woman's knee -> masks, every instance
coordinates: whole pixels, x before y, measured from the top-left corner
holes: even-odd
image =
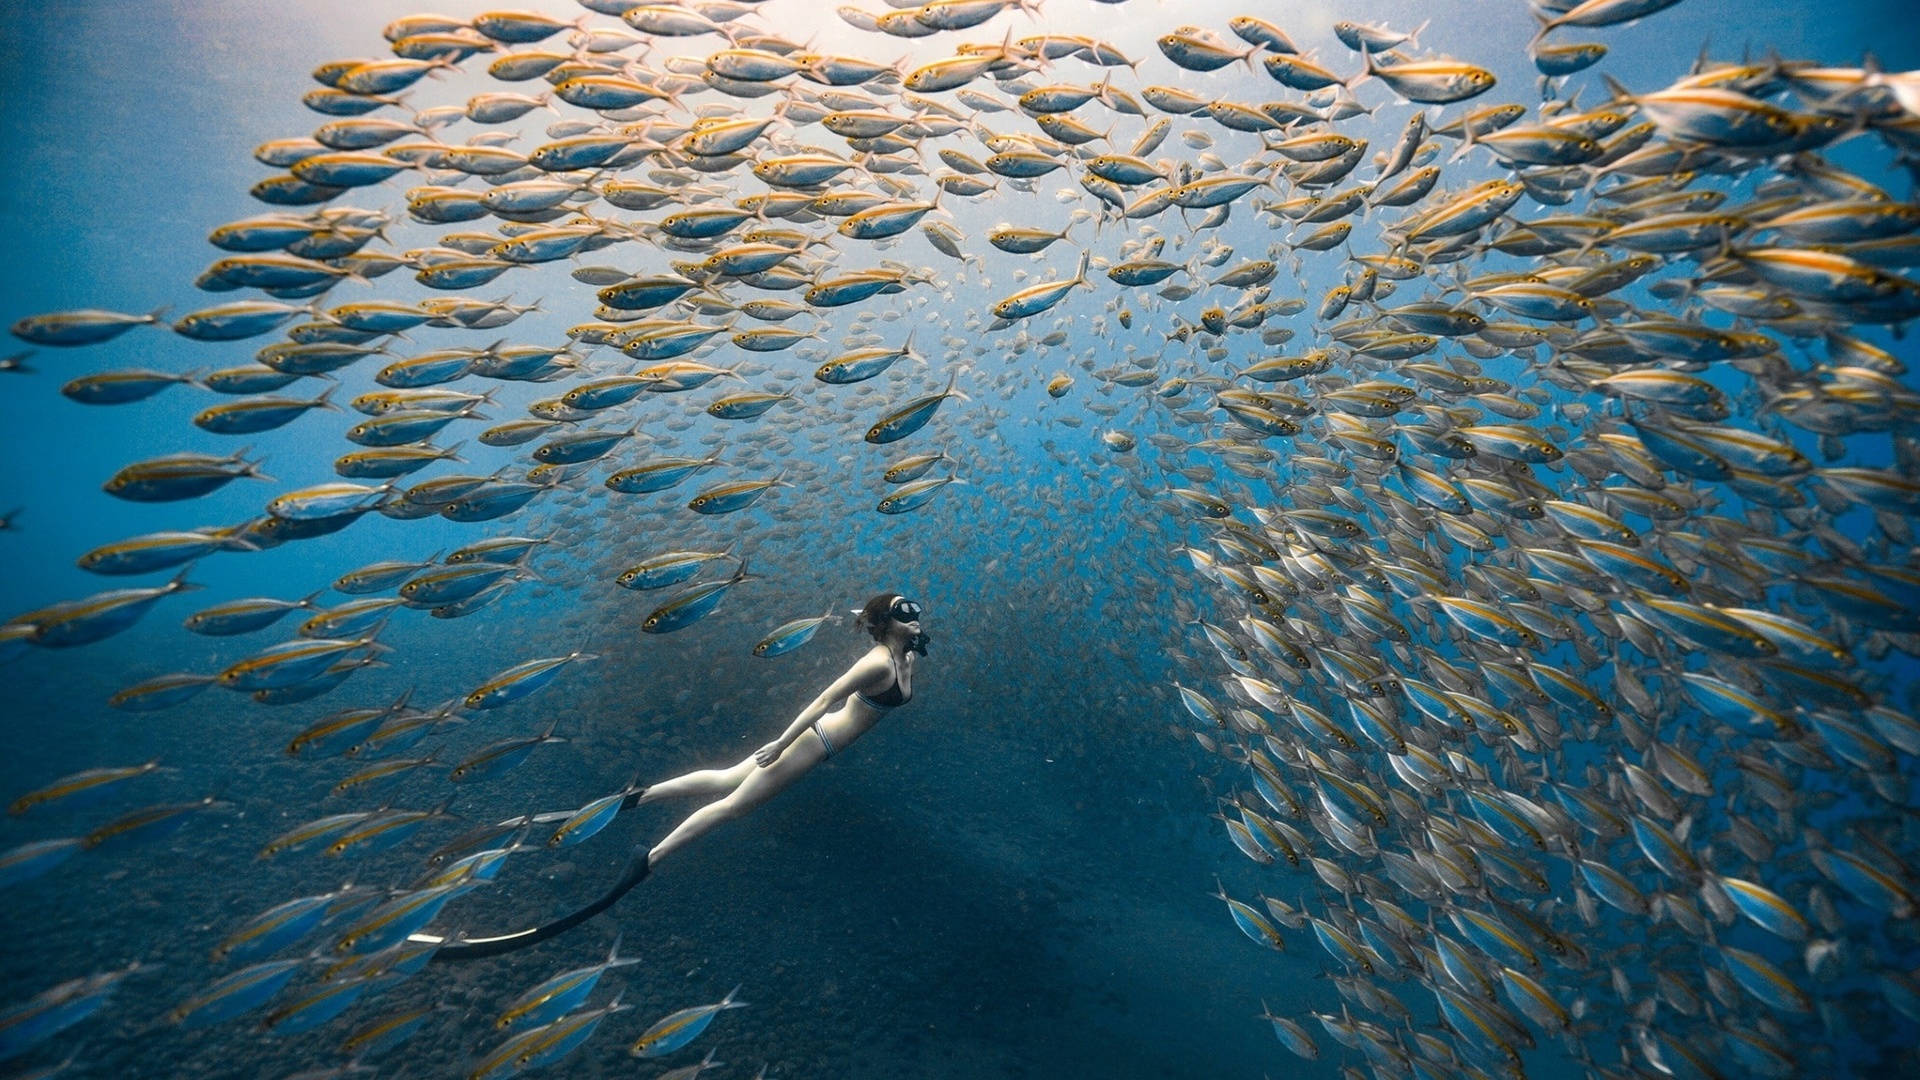
[[[713,804],[718,810],[719,815],[727,819],[734,819],[747,815],[767,800],[762,796],[756,796],[744,793],[737,788],[733,793]]]

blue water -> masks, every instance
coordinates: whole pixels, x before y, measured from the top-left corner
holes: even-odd
[[[772,1076],[1062,1077],[1336,1076],[1342,1051],[1326,1037],[1317,1063],[1288,1055],[1258,1014],[1340,1010],[1310,933],[1276,956],[1241,937],[1210,892],[1292,898],[1309,883],[1248,864],[1209,815],[1244,774],[1196,746],[1171,688],[1183,657],[1208,649],[1174,613],[1196,588],[1171,549],[1191,534],[1151,501],[1167,484],[1115,462],[1082,402],[1111,401],[1148,432],[1133,390],[1101,398],[1083,371],[1073,397],[1052,403],[1039,385],[1089,348],[1098,367],[1161,349],[1170,311],[1142,311],[1133,333],[1099,340],[1083,332],[1115,290],[1105,283],[1066,302],[1073,338],[1049,358],[967,330],[962,319],[1016,288],[1014,270],[1072,269],[1064,246],[1033,263],[984,248],[995,222],[1064,227],[1059,173],[1027,197],[1008,192],[953,211],[990,269],[959,268],[911,233],[890,252],[844,244],[843,269],[891,258],[936,268],[945,284],[832,312],[830,339],[859,318],[893,343],[917,327],[933,367],[906,365],[756,455],[743,447],[776,431],[699,419],[675,452],[718,430],[747,476],[795,466],[795,483],[746,513],[707,519],[679,510],[696,485],[649,497],[559,494],[517,517],[479,526],[368,517],[342,533],[257,554],[216,554],[192,572],[203,590],[166,600],[133,630],[82,650],[37,650],[4,669],[5,799],[82,768],[158,759],[166,766],[95,806],[44,808],[0,824],[0,847],[88,831],[128,808],[216,795],[220,803],[159,844],[82,853],[44,878],[9,890],[0,1009],[67,979],[141,962],[104,1011],[12,1065],[51,1065],[74,1053],[69,1075],[269,1077],[346,1063],[336,1047],[357,1026],[411,1006],[446,1005],[414,1041],[376,1061],[381,1075],[462,1076],[496,1042],[491,1019],[528,986],[604,955],[615,934],[642,963],[607,976],[631,1006],[553,1076],[646,1076],[623,1051],[649,1022],[742,985],[745,1002],[666,1065],[692,1064],[710,1047],[738,1078],[770,1062]],[[379,30],[400,6],[178,2],[157,14],[74,2],[19,5],[0,21],[1,320],[78,307],[184,312],[229,298],[194,292],[213,226],[270,209],[248,198],[259,142],[306,133],[322,119],[298,103],[320,61],[382,52]],[[426,972],[314,1033],[275,1039],[253,1030],[261,1014],[198,1032],[169,1027],[163,1013],[224,972],[206,954],[241,921],[281,901],[342,886],[405,886],[430,850],[470,826],[524,812],[570,808],[626,785],[736,760],[770,738],[856,655],[862,638],[835,624],[790,657],[754,660],[751,645],[786,620],[856,606],[878,590],[920,599],[934,640],[908,708],[753,816],[704,839],[587,929],[510,958]],[[242,364],[268,338],[216,346],[140,329],[106,346],[36,352],[31,376],[0,375],[0,424],[9,445],[0,509],[25,508],[0,541],[0,614],[164,577],[105,580],[73,567],[77,554],[128,535],[246,520],[273,494],[330,479],[348,416],[317,412],[255,439],[213,437],[188,423],[217,396],[186,387],[115,409],[80,406],[56,393],[69,377],[128,366],[180,371]],[[414,558],[507,533],[561,538],[506,601],[461,621],[404,612],[381,637],[392,653],[325,698],[275,709],[214,689],[169,712],[128,715],[105,704],[114,691],[166,671],[213,672],[289,635],[297,618],[248,638],[196,638],[178,627],[189,612],[238,596],[300,597],[369,561]],[[357,860],[255,852],[295,823],[377,803],[326,794],[355,764],[286,758],[282,746],[315,717],[347,705],[452,698],[516,662],[581,649],[599,653],[532,699],[434,737],[420,749],[451,765],[488,742],[558,726],[565,738],[505,777],[465,790],[423,770],[377,799],[454,813],[393,852]],[[1911,14],[1892,4],[1755,5],[1691,0],[1640,25],[1590,32],[1613,49],[1604,69],[1637,90],[1683,75],[1704,43],[1721,59],[1768,50],[1845,65],[1870,48],[1888,71],[1920,67]],[[1429,25],[1420,43],[1495,70],[1502,100],[1533,101],[1523,5],[1317,3],[1264,12],[1342,71],[1354,65],[1327,28],[1335,18]],[[496,933],[595,895],[632,846],[661,837],[691,804],[642,807],[583,847],[514,857],[498,883],[458,902],[436,928]],[[1151,43],[1180,22],[1225,27],[1230,5],[1048,1],[1037,24],[1018,14],[934,43],[1046,32],[1095,34],[1143,61],[1140,80],[1271,95],[1264,75],[1178,73]],[[609,581],[652,551],[735,544],[757,572],[705,623],[666,638],[636,632],[660,594],[627,594]],[[195,502],[142,505],[110,499],[98,487],[121,464],[178,450],[230,451],[251,440],[275,483],[242,480]],[[475,293],[544,306],[499,332],[419,331],[416,346],[555,341],[594,305],[563,263],[512,273]],[[858,437],[887,407],[945,382],[931,337],[992,343],[926,433],[882,451]],[[827,52],[929,59],[941,46],[856,33],[817,4],[771,0],[759,24]],[[937,446],[968,481],[913,515],[875,515],[882,461]],[[489,85],[474,60],[466,73],[415,88],[416,107],[457,102]],[[1879,1045],[1881,1076],[1914,1064],[1911,1023],[1854,1036]],[[369,290],[349,282],[321,302],[424,294],[398,273]],[[1250,256],[1275,238],[1244,211],[1219,234]],[[556,387],[509,384],[490,416],[501,421]],[[467,472],[486,474],[525,453],[469,446]],[[399,250],[481,222],[438,230],[406,223],[391,243]],[[342,200],[403,212],[392,183]],[[1529,1076],[1579,1076],[1571,1062],[1539,1052]],[[1335,280],[1311,260],[1300,292],[1312,301]],[[579,260],[630,266],[642,249],[628,244]],[[340,400],[372,387],[365,363],[344,374]],[[1430,1020],[1432,995],[1401,986],[1410,1009]],[[1374,146],[1390,142],[1403,114],[1384,109]],[[436,10],[467,17],[490,5],[449,1]],[[1097,78],[1094,68],[1060,65],[1059,79]],[[1904,176],[1869,176],[1904,196]],[[714,38],[661,51],[707,52]]]

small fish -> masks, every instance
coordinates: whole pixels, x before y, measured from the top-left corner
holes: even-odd
[[[950,484],[966,484],[965,480],[953,476],[925,478],[904,483],[881,499],[875,508],[880,513],[890,515],[908,513],[928,504],[941,489]]]
[[[599,832],[636,798],[641,789],[631,784],[626,788],[613,794],[597,799],[569,815],[548,839],[547,846],[551,848],[570,846],[583,842]]]
[[[471,710],[482,710],[498,708],[523,699],[543,688],[554,679],[568,663],[598,659],[598,655],[577,651],[564,656],[534,660],[517,665],[494,676],[462,699],[459,707]]]
[[[212,952],[213,962],[220,963],[231,959],[244,962],[263,958],[297,942],[318,927],[341,897],[348,894],[349,886],[337,892],[300,898],[277,905],[251,919],[221,941]]]
[[[202,610],[189,617],[183,624],[189,632],[212,636],[232,636],[251,633],[275,624],[291,612],[311,608],[320,594],[316,592],[297,601],[284,601],[271,598],[252,598],[230,601]]]
[[[35,345],[67,347],[96,344],[111,340],[137,326],[161,324],[166,311],[165,307],[144,315],[131,315],[97,309],[86,309],[32,316],[17,320],[10,328],[13,335]]]
[[[192,567],[188,566],[166,584],[156,587],[102,592],[80,600],[63,602],[16,616],[9,623],[32,628],[25,636],[32,644],[52,648],[74,647],[95,642],[122,632],[136,623],[160,600],[177,593],[202,587],[185,580]]]
[[[703,515],[716,515],[736,512],[754,506],[767,492],[787,484],[780,476],[770,480],[738,481],[721,484],[702,491],[689,501],[688,508]]]
[[[218,979],[171,1010],[166,1018],[184,1029],[210,1026],[241,1015],[264,1004],[279,992],[307,962],[304,958],[259,963]]]
[[[397,1047],[415,1036],[429,1019],[445,1007],[437,1005],[408,1009],[374,1020],[356,1030],[341,1043],[340,1052],[355,1059],[380,1054]]]
[[[837,385],[858,383],[882,374],[901,358],[911,358],[923,364],[927,361],[913,350],[914,334],[910,333],[903,345],[896,349],[881,347],[854,350],[837,357],[816,369],[814,376],[820,382]]]
[[[531,738],[504,740],[487,745],[453,768],[448,778],[457,784],[491,778],[517,767],[540,745],[569,740],[553,735],[559,721],[556,717],[541,734]]]
[[[72,979],[54,986],[0,1015],[0,1060],[11,1060],[24,1054],[56,1035],[93,1015],[106,1005],[123,980],[141,969],[142,965],[135,963],[123,969]]]
[[[956,389],[957,373],[951,375],[946,389],[942,393],[917,399],[885,416],[868,430],[864,440],[877,445],[897,441],[915,433],[927,424],[944,401],[951,397],[972,400]]]
[[[130,712],[147,712],[167,709],[191,700],[217,680],[215,676],[192,673],[179,673],[157,677],[124,689],[114,694],[108,701],[112,707]]]
[[[42,876],[84,849],[84,839],[69,837],[30,842],[12,848],[0,853],[0,888],[10,887]]]
[[[382,648],[372,636],[346,640],[322,639],[303,639],[281,643],[229,666],[217,676],[218,685],[226,689],[247,692],[282,689],[302,683],[321,675],[337,662],[353,653]]]
[[[679,1010],[658,1021],[647,1029],[629,1049],[630,1055],[641,1058],[660,1057],[679,1049],[696,1039],[720,1012],[727,1009],[746,1007],[746,1003],[734,1000],[740,987],[735,987],[718,1003]]]
[[[64,801],[69,805],[85,805],[104,797],[126,782],[154,771],[160,767],[157,759],[139,765],[90,769],[69,775],[19,797],[9,804],[8,812],[12,816],[19,816],[39,806]]]
[[[290,756],[314,755],[319,756],[340,753],[359,743],[363,737],[378,729],[385,721],[406,708],[412,691],[408,690],[390,705],[383,707],[358,707],[330,714],[313,723],[290,741],[285,751]]]
[[[1016,293],[994,304],[991,309],[996,318],[1007,320],[1028,318],[1043,313],[1057,305],[1073,288],[1089,283],[1086,274],[1091,255],[1083,250],[1074,277],[1063,282],[1052,282],[1034,286]]]
[[[408,839],[427,822],[438,818],[452,816],[445,811],[446,803],[430,811],[382,811],[349,826],[326,849],[328,855],[336,858],[349,853],[368,853],[390,849]]]
[[[71,400],[85,404],[108,405],[129,403],[147,399],[175,385],[196,383],[198,377],[192,373],[181,374],[141,369],[125,369],[76,378],[63,385],[60,392]]]
[[[799,619],[784,624],[773,631],[752,648],[753,656],[768,658],[779,656],[795,650],[809,642],[823,623],[835,617],[831,608],[828,613],[818,617]]]
[[[758,576],[749,574],[744,559],[731,577],[726,579],[699,584],[681,592],[651,613],[642,621],[641,630],[647,633],[670,633],[687,627],[711,614],[732,587],[740,582]]]
[[[592,994],[606,971],[640,962],[638,957],[622,958],[618,956],[620,940],[617,936],[605,959],[597,964],[563,973],[545,981],[524,993],[495,1020],[494,1027],[500,1031],[541,1026],[568,1014],[585,1002]]]
[[[332,951],[343,956],[364,957],[406,941],[409,936],[432,922],[448,902],[479,887],[483,883],[467,882],[404,893],[381,905],[344,930],[332,947]]]

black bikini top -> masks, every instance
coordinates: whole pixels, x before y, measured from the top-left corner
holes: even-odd
[[[910,700],[912,696],[901,691],[897,667],[893,668],[894,676],[893,682],[886,690],[875,694],[857,693],[862,700],[875,707],[885,709],[897,708]]]
[[[896,708],[910,700],[910,695],[903,695],[897,680],[887,690],[880,693],[871,695],[863,694],[859,695],[871,704],[884,708]]]

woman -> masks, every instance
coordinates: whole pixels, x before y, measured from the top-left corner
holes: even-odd
[[[801,712],[780,736],[730,768],[695,771],[644,789],[636,801],[640,804],[671,798],[722,795],[690,815],[648,853],[648,866],[723,823],[751,812],[868,731],[886,713],[910,700],[915,655],[925,655],[926,636],[920,631],[920,605],[899,595],[885,594],[873,597],[860,612],[855,627],[867,629],[877,643]]]
[[[920,605],[896,593],[874,596],[859,613],[855,625],[870,632],[876,644],[797,716],[780,736],[730,768],[698,770],[631,793],[620,809],[669,798],[719,796],[684,819],[668,836],[648,850],[637,850],[620,881],[600,898],[554,922],[511,935],[447,942],[434,954],[433,963],[476,959],[530,946],[564,932],[605,910],[640,882],[661,859],[725,822],[748,814],[872,728],[885,713],[906,703],[911,698],[915,655],[924,656],[929,637],[920,630]],[[425,944],[443,941],[432,935],[416,934],[411,940]],[[563,820],[570,811],[520,820]]]

